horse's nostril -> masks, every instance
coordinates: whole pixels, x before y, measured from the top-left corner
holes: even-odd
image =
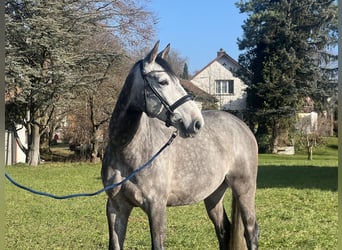
[[[201,129],[202,125],[202,123],[201,122],[197,120],[197,121],[194,122],[194,131],[197,132]]]

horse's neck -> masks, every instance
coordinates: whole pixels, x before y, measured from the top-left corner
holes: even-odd
[[[115,146],[115,148],[121,149],[125,147],[132,140],[138,129],[140,123],[141,115],[142,117],[142,112],[135,111],[128,109],[119,113],[114,113],[111,120],[109,128],[109,135],[110,143]]]
[[[109,125],[109,141],[118,151],[122,151],[126,146],[136,143],[144,145],[148,142],[151,143],[151,133],[158,134],[159,130],[154,129],[152,131],[151,127],[156,127],[152,125],[153,121],[150,118],[143,114],[140,107],[144,105],[143,100],[138,100],[141,96],[142,91],[139,90],[139,86],[134,86],[135,82],[139,81],[137,74],[134,74],[134,68],[127,78],[124,86],[120,94]]]
[[[159,120],[149,118],[146,114],[140,113],[141,114],[136,113],[126,112],[126,116],[121,116],[119,120],[115,120],[110,126],[111,131],[110,136],[110,144],[113,152],[116,156],[118,161],[126,162],[128,167],[133,169],[139,166],[148,159],[156,152],[159,147],[161,147],[171,133]]]
[[[110,144],[113,145],[116,150],[121,151],[129,145],[131,145],[130,147],[138,142],[143,145],[147,143],[150,139],[151,131],[151,119],[146,115],[132,107],[128,105],[122,105],[118,104],[115,109],[112,116],[109,126],[109,136]]]
[[[135,134],[138,128],[142,114],[142,110],[138,108],[141,105],[137,99],[133,95],[137,90],[139,93],[138,86],[134,86],[136,74],[134,73],[136,69],[133,68],[128,76],[119,96],[113,113],[110,121],[109,128],[109,139],[111,144],[117,148],[123,148],[131,141]]]

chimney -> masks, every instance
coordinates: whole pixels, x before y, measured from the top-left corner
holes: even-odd
[[[225,54],[225,52],[221,47],[220,49],[217,53],[217,57],[219,57]]]

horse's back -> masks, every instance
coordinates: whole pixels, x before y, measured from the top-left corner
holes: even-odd
[[[249,154],[257,154],[258,149],[256,140],[253,134],[247,125],[241,120],[237,117],[227,112],[214,110],[211,110],[202,112],[205,123],[204,128],[202,132],[204,137],[217,138],[217,142],[225,146],[229,151],[233,151],[232,153],[239,155],[245,152]]]
[[[203,112],[203,116],[206,123],[206,128],[203,132],[208,135],[217,137],[217,141],[225,150],[224,154],[229,154],[230,161],[234,161],[233,165],[234,164],[246,165],[244,166],[247,168],[257,167],[255,166],[247,166],[251,164],[255,165],[257,164],[258,152],[258,147],[257,142],[254,135],[248,126],[241,120],[237,117],[227,112],[221,111],[216,111],[212,110]]]
[[[245,136],[250,138],[250,139],[255,141],[254,137],[250,129],[249,128],[242,120],[235,116],[229,113],[224,111],[212,110],[207,110],[202,112],[203,117],[206,123],[205,124],[208,129],[224,130],[221,133],[227,130],[227,129],[233,133],[242,133],[245,135],[238,135],[240,136]]]

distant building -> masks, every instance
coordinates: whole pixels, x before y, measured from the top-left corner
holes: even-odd
[[[233,74],[242,67],[221,48],[217,53],[217,57],[202,69],[200,70],[192,77],[191,82],[195,85],[216,98],[218,101],[218,105],[219,109],[224,110],[230,111],[237,114],[237,115],[242,116],[246,108],[246,91],[247,85],[239,78]]]
[[[19,145],[16,139],[20,140],[21,146],[27,148],[28,144],[28,139],[27,132],[26,128],[22,125],[18,124],[12,127],[5,124],[5,165],[13,165],[19,163],[26,163],[26,155]],[[16,93],[20,93],[22,92],[18,86],[16,89],[11,89],[6,91],[5,96],[5,102],[6,104],[13,100]]]
[[[26,155],[22,150],[16,140],[14,132],[6,129],[5,134],[5,165],[13,165],[19,163],[25,163],[26,161]],[[25,127],[17,125],[16,130],[17,128],[17,134],[23,146],[27,148],[28,143],[27,142],[27,135]]]

